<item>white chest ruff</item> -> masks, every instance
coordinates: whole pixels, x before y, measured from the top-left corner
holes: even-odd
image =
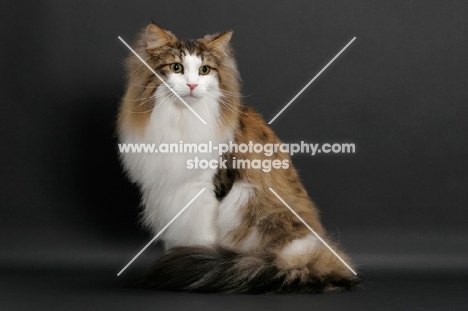
[[[218,150],[214,150],[210,153],[128,153],[122,154],[122,160],[130,178],[140,186],[142,193],[142,202],[144,206],[143,217],[144,223],[155,234],[174,218],[177,214],[202,188],[206,189],[167,229],[161,236],[167,247],[214,243],[218,240],[218,234],[216,222],[219,204],[214,194],[213,177],[217,170],[216,168],[197,169],[187,169],[187,161],[192,160],[196,157],[200,160],[219,160]],[[216,147],[219,143],[224,143],[232,139],[232,133],[220,133],[218,126],[217,106],[212,102],[201,102],[191,107],[209,124],[203,124],[187,107],[181,107],[182,103],[171,103],[164,105],[157,105],[152,113],[144,133],[140,134],[129,129],[124,129],[121,133],[121,143],[142,143],[153,144],[157,147],[163,144],[178,144],[182,143],[199,144],[206,144],[210,142]]]

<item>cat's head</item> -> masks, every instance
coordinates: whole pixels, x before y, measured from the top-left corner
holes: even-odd
[[[217,93],[222,92],[223,75],[227,74],[226,70],[236,69],[232,58],[232,50],[229,43],[232,35],[231,31],[218,35],[209,35],[197,40],[179,40],[171,33],[164,30],[153,23],[147,27],[145,35],[146,47],[146,51],[150,57],[148,61],[156,71],[186,102],[191,103],[208,96],[212,97],[218,95]]]
[[[232,30],[221,34],[207,35],[202,38],[194,40],[179,40],[172,32],[164,30],[154,23],[150,23],[140,34],[133,47],[145,62],[189,105],[197,105],[200,101],[206,106],[206,98],[219,105],[220,115],[227,116],[232,115],[239,103],[239,77],[230,42]],[[152,111],[156,102],[147,99],[161,97],[166,95],[174,99],[171,104],[180,106],[172,95],[170,90],[136,57],[131,55],[127,61],[128,81],[127,92],[123,104],[128,111],[141,114]],[[136,118],[142,119],[143,115]]]

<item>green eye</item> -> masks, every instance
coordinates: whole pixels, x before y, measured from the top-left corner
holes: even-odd
[[[178,63],[172,63],[171,65],[170,63],[170,68],[173,72],[178,73],[182,72],[183,68],[182,64]]]
[[[199,74],[202,75],[206,75],[210,72],[211,68],[209,66],[203,65],[205,66],[201,66],[199,69]]]

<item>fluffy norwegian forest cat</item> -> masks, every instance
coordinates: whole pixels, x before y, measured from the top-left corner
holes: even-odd
[[[228,162],[226,167],[202,169],[189,169],[186,161],[195,157],[208,160],[219,159],[218,150],[211,153],[172,154],[162,153],[122,153],[121,159],[130,179],[141,188],[144,224],[156,234],[203,188],[207,189],[160,235],[167,251],[152,266],[142,280],[144,286],[157,289],[203,292],[272,293],[297,292],[320,292],[353,288],[357,279],[268,188],[274,189],[345,261],[350,261],[328,237],[320,222],[318,211],[309,197],[292,165],[266,172],[261,169],[233,167],[232,159],[291,160],[287,153],[277,152],[268,157],[262,153],[242,153],[236,150],[227,152],[222,157]],[[211,35],[195,40],[180,40],[173,34],[152,23],[138,35],[133,48],[207,124],[203,124],[135,55],[130,55],[126,63],[128,83],[118,116],[118,132],[121,143],[206,143],[210,141],[215,145],[230,142],[242,143],[279,144],[279,140],[260,115],[241,101],[239,75],[230,42],[232,32]]]

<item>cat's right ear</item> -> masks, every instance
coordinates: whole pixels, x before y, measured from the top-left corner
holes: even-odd
[[[233,33],[233,31],[228,31],[222,34],[210,35],[205,36],[205,40],[208,40],[210,46],[211,46],[217,50],[227,55],[226,51],[228,50],[229,44],[230,41]]]
[[[165,45],[172,41],[172,38],[169,33],[168,33],[153,22],[147,26],[146,33],[146,41],[147,45],[146,49],[148,53],[151,53],[153,50]]]

